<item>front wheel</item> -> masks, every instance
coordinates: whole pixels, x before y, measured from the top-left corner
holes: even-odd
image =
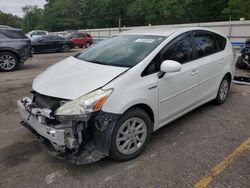
[[[228,95],[229,90],[230,86],[230,80],[226,75],[221,82],[217,95],[216,100],[215,98],[215,103],[219,105],[224,103]]]
[[[19,64],[18,59],[15,54],[14,54],[10,52],[1,52],[0,55],[0,71],[6,72],[13,71],[17,68]]]
[[[133,108],[122,115],[120,119],[118,120],[113,132],[112,136],[111,145],[111,156],[114,160],[121,161],[125,161],[130,160],[138,156],[143,150],[146,146],[152,133],[152,123],[150,118],[147,113],[143,110],[139,108]]]

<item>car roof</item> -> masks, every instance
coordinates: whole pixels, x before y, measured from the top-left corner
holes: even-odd
[[[144,27],[137,29],[126,31],[125,31],[119,34],[122,35],[152,35],[161,36],[165,36],[167,37],[176,32],[182,33],[190,31],[200,30],[209,31],[217,33],[216,31],[211,30],[207,28],[199,27],[185,27],[181,28],[161,26],[147,26],[149,27]]]

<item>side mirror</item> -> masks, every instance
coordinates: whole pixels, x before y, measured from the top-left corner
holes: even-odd
[[[182,66],[179,62],[171,60],[166,60],[164,61],[163,61],[160,67],[160,71],[164,73],[172,73],[181,71],[181,68]]]

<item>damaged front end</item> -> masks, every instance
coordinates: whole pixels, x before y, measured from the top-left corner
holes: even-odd
[[[21,116],[23,125],[34,133],[48,147],[48,151],[55,156],[65,159],[77,165],[91,163],[99,160],[104,157],[109,155],[111,140],[113,129],[119,116],[118,114],[107,113],[100,110],[101,109],[86,112],[79,115],[64,115],[58,113],[58,109],[59,109],[72,101],[64,100],[39,94],[40,93],[33,92],[33,99],[26,97],[17,102],[19,112]]]

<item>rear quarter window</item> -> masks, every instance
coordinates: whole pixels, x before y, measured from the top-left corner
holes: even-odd
[[[226,38],[218,34],[215,34],[215,37],[217,41],[219,47],[219,51],[223,51],[225,49],[227,41]]]
[[[26,35],[20,30],[0,30],[0,33],[6,37],[6,38],[13,39],[27,39]]]

